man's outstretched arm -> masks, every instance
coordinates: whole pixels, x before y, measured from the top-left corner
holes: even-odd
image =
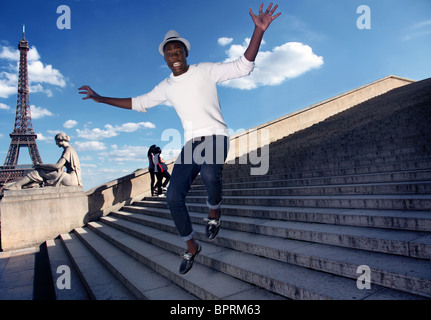
[[[258,15],[255,15],[250,8],[249,11],[251,17],[255,25],[255,28],[251,39],[249,45],[244,54],[245,58],[249,61],[255,61],[255,59],[259,50],[262,39],[265,32],[273,20],[274,20],[281,15],[281,12],[273,16],[274,13],[278,6],[279,5],[275,5],[272,9],[272,2],[268,7],[265,12],[262,11],[263,7],[263,2],[260,6]]]
[[[130,98],[117,98],[105,97],[101,96],[91,89],[91,87],[87,85],[86,85],[81,87],[77,90],[83,90],[78,93],[80,94],[84,94],[87,96],[83,98],[83,100],[90,99],[94,100],[95,102],[108,104],[117,107],[127,109],[131,109],[132,107],[132,99]]]

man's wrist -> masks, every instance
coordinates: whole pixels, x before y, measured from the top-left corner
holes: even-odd
[[[254,31],[256,34],[257,35],[263,36],[264,32],[265,34],[266,29],[264,29],[255,25],[255,27]]]
[[[98,103],[106,103],[104,104],[108,103],[107,100],[107,98],[103,96],[97,95],[92,99]]]

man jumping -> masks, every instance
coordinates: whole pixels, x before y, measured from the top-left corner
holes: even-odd
[[[249,12],[255,26],[253,34],[247,49],[242,56],[235,61],[226,63],[202,63],[195,65],[188,65],[187,60],[191,44],[174,30],[168,31],[159,47],[159,52],[164,58],[172,73],[169,77],[162,81],[151,91],[143,95],[132,98],[112,98],[99,95],[88,86],[82,86],[79,93],[87,95],[82,99],[88,99],[122,108],[145,112],[150,108],[168,101],[175,109],[182,122],[186,142],[174,166],[169,187],[167,193],[167,203],[179,234],[187,245],[187,251],[184,255],[179,269],[180,273],[185,274],[190,270],[201,249],[200,245],[196,240],[185,201],[186,196],[193,182],[199,173],[206,189],[207,195],[207,204],[209,211],[206,228],[206,237],[212,241],[219,233],[221,211],[222,191],[222,172],[228,149],[228,129],[221,112],[217,91],[216,84],[220,82],[249,75],[254,68],[254,62],[260,47],[263,36],[272,21],[282,13],[273,14],[278,6],[271,3],[264,13],[262,3],[256,16],[250,8]]]

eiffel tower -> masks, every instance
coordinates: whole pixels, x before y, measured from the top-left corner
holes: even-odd
[[[34,169],[34,165],[42,162],[36,143],[37,136],[34,132],[32,123],[29,96],[29,85],[28,76],[27,53],[29,50],[29,46],[25,36],[25,26],[23,26],[23,38],[19,41],[18,48],[20,52],[19,73],[18,83],[17,102],[14,129],[10,135],[11,139],[11,143],[3,166],[0,166],[0,191],[5,183],[18,180]],[[28,148],[33,165],[18,165],[19,152],[21,148]]]

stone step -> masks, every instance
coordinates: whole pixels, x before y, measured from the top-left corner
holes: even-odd
[[[79,239],[76,233],[61,234],[60,237],[73,264],[91,299],[98,300],[135,300],[136,298],[106,267],[101,261],[97,259],[87,246]]]
[[[223,216],[221,223],[221,227],[227,229],[287,239],[311,242],[358,249],[368,251],[388,253],[396,255],[426,259],[431,259],[431,234],[424,232],[405,231],[359,227],[354,227],[325,224],[284,221],[264,219],[241,217]],[[168,230],[175,233],[175,226],[170,218],[168,210],[159,209],[158,215],[151,216],[118,211],[111,213],[114,216],[118,216],[142,224],[163,230]],[[203,219],[208,215],[194,212],[189,212],[192,223],[204,225]]]
[[[273,206],[280,207],[316,207],[323,208],[368,209],[393,210],[429,210],[431,207],[431,195],[401,194],[397,195],[343,195],[321,196],[318,195],[310,196],[223,196],[223,204],[232,205],[248,205],[269,207]],[[206,203],[207,196],[190,196],[186,198],[186,203]],[[145,197],[145,199],[158,199],[153,197]]]
[[[347,277],[357,279],[356,269],[360,265],[366,265],[372,268],[374,283],[395,289],[406,291],[431,297],[431,261],[391,255],[335,246],[288,239],[280,239],[276,237],[226,229],[224,227],[213,243],[244,252],[313,269]],[[115,215],[104,219],[107,224],[120,225],[124,228],[135,228],[134,224],[139,223],[139,215],[131,215],[126,212],[120,212]],[[195,230],[201,240],[206,241],[204,227],[194,222]],[[163,229],[169,232],[174,230],[171,226]]]
[[[387,173],[344,173],[333,175],[319,175],[315,172],[281,173],[263,176],[257,175],[245,175],[236,179],[230,178],[229,175],[223,176],[223,188],[248,188],[257,186],[264,187],[274,187],[278,186],[282,187],[303,186],[323,185],[344,184],[391,183],[411,181],[423,181],[430,180],[431,171],[428,169],[424,170],[419,170],[409,171],[405,174]],[[191,187],[191,190],[204,188],[204,187],[199,175]]]
[[[291,138],[287,137],[285,141],[279,144],[273,143],[270,147],[269,152],[271,156],[282,156],[277,151],[284,149],[288,154],[295,155],[317,155],[343,155],[359,156],[368,154],[376,156],[385,156],[420,153],[423,153],[424,149],[429,141],[429,137],[424,136],[418,131],[411,135],[404,134],[403,129],[398,130],[402,132],[384,132],[383,135],[378,130],[365,134],[362,132],[358,134],[351,132],[338,135],[332,139],[324,139],[312,141],[311,139],[305,139],[302,141],[296,141]],[[399,148],[393,148],[396,144]],[[427,134],[431,133],[429,129]],[[326,133],[323,128],[322,132]]]
[[[295,139],[292,145],[297,145],[305,141],[310,142],[315,142],[319,140],[324,141],[336,141],[342,143],[354,138],[366,136],[371,140],[375,140],[381,142],[399,140],[411,137],[416,135],[426,140],[426,137],[420,135],[418,128],[430,131],[424,122],[418,121],[419,115],[423,110],[415,109],[417,110],[404,110],[402,115],[386,115],[384,118],[376,119],[377,115],[374,111],[368,115],[375,119],[367,119],[361,124],[358,123],[362,120],[349,118],[349,113],[347,112],[341,117],[333,116],[325,121],[314,125],[314,129],[318,128],[321,130],[312,130],[306,135],[302,132],[295,133]],[[328,134],[323,136],[319,134],[325,130]],[[415,122],[416,127],[411,125]]]
[[[342,148],[350,148],[353,144],[357,144],[359,148],[370,149],[377,147],[389,148],[395,142],[401,143],[400,146],[404,147],[411,146],[415,146],[421,143],[428,141],[429,137],[422,135],[422,130],[427,130],[424,132],[430,132],[430,128],[426,127],[426,123],[421,123],[416,127],[412,127],[411,124],[396,124],[395,120],[384,121],[370,122],[361,127],[341,128],[333,128],[338,124],[329,122],[317,124],[309,129],[306,136],[303,132],[299,132],[274,143],[275,148],[283,146],[293,150],[300,148],[306,148],[310,146],[320,146],[322,142],[328,145],[333,145]],[[372,141],[376,144],[367,144],[366,141]],[[413,121],[407,118],[406,121]],[[323,131],[326,135],[321,135]]]
[[[418,126],[417,128],[411,129],[404,127],[396,128],[393,123],[388,124],[379,124],[376,128],[363,127],[352,130],[340,130],[335,133],[330,126],[326,126],[319,124],[311,127],[306,130],[307,136],[300,137],[299,134],[293,134],[270,144],[274,147],[268,151],[273,155],[277,155],[277,149],[283,149],[291,153],[324,153],[328,154],[346,151],[351,154],[370,153],[378,154],[381,152],[392,151],[396,153],[411,153],[417,151],[424,151],[419,148],[428,144],[430,137],[425,135],[431,133],[431,129]],[[245,139],[239,142],[246,143]],[[395,143],[399,148],[394,148]]]
[[[350,299],[385,298],[420,299],[419,296],[406,293],[373,284],[369,290],[359,290],[356,286],[357,275],[352,279],[302,267],[285,261],[276,260],[245,251],[239,251],[229,248],[224,237],[218,241],[210,243],[204,241],[203,228],[197,228],[197,234],[202,246],[202,250],[198,258],[197,263],[206,265],[230,275],[286,297],[296,299]],[[104,223],[108,224],[112,227],[172,252],[177,252],[178,245],[181,241],[175,233],[138,224],[109,216],[102,218],[98,230],[105,230]],[[255,242],[252,246],[248,245],[251,250],[260,250],[263,244]],[[230,245],[241,246],[241,241],[233,240]],[[189,274],[194,275],[196,264]],[[174,259],[177,266],[179,262],[179,258]],[[115,238],[122,241],[124,236]]]
[[[125,233],[109,226],[103,222],[114,219],[109,217],[103,217],[100,222],[92,222],[88,224],[88,228],[102,237],[109,240],[115,246],[133,257],[142,264],[153,270],[164,277],[166,281],[172,282],[179,286],[184,290],[189,292],[200,299],[248,299],[252,300],[273,299],[283,299],[283,297],[267,292],[245,282],[223,273],[214,270],[207,266],[195,262],[192,271],[185,275],[179,274],[178,270],[181,260],[180,254],[184,253],[185,249],[177,244],[184,244],[176,235],[170,234],[165,234],[156,229],[148,230],[139,237]],[[142,239],[151,237],[156,235],[160,241],[166,244],[162,246],[158,246]],[[207,250],[205,243],[202,250],[211,251],[217,250]],[[197,261],[201,259],[199,254]]]
[[[355,155],[368,154],[381,155],[422,153],[427,145],[430,138],[423,134],[430,134],[431,130],[427,128],[426,132],[420,132],[418,127],[415,132],[407,133],[405,128],[401,128],[397,130],[386,125],[386,128],[375,130],[371,132],[343,132],[337,133],[330,139],[325,138],[325,136],[333,133],[326,131],[328,128],[311,128],[308,132],[312,135],[312,130],[320,131],[320,139],[314,139],[311,137],[306,137],[301,140],[295,140],[295,136],[289,136],[279,142],[273,142],[270,146],[269,152],[271,156],[282,156],[276,151],[284,149],[289,154],[310,154],[308,155],[319,154],[334,155],[339,154],[342,156],[345,154]],[[395,144],[400,148],[393,148]],[[366,128],[363,130],[370,130]]]
[[[393,163],[388,163],[371,166],[367,165],[354,165],[337,167],[333,164],[321,165],[314,163],[310,165],[304,165],[300,167],[296,164],[286,168],[270,166],[266,175],[250,175],[250,168],[256,166],[248,164],[228,164],[224,166],[223,175],[224,182],[237,182],[259,180],[265,179],[269,180],[274,179],[290,179],[313,178],[354,175],[383,174],[389,172],[418,171],[418,175],[422,171],[430,170],[431,166],[431,159],[424,159],[421,161],[403,162]]]
[[[417,162],[423,160],[423,156],[413,158],[391,157],[392,158],[381,157],[383,158],[373,157],[369,159],[363,157],[356,159],[349,157],[338,157],[334,158],[326,157],[327,158],[306,156],[302,157],[294,157],[286,156],[286,158],[274,159],[270,157],[264,158],[258,158],[258,164],[266,160],[269,165],[268,172],[271,174],[279,172],[288,172],[293,170],[298,171],[304,171],[336,169],[345,168],[350,168],[363,166],[372,168],[378,166],[404,162]],[[253,161],[257,163],[257,160]]]
[[[164,197],[146,197],[67,235],[63,235],[64,246],[70,248],[72,263],[76,265],[85,283],[96,282],[90,277],[99,266],[110,285],[122,288],[117,294],[140,299],[157,299],[165,295],[164,288],[176,288],[169,291],[172,299],[374,299],[414,299],[431,298],[431,128],[428,124],[431,116],[429,88],[431,83],[430,79],[391,91],[270,144],[268,158],[259,158],[263,163],[252,164],[252,153],[225,164],[223,175],[224,186],[221,228],[218,238],[211,242],[206,239],[203,218],[207,216],[206,193],[198,176],[185,200],[196,235],[202,246],[202,251],[190,273],[184,276],[177,272],[186,244],[179,238]],[[361,272],[358,267],[370,268],[371,288],[360,290],[357,286]],[[250,168],[268,164],[270,168],[265,175],[251,175]],[[156,282],[161,285],[154,289],[145,286]],[[151,274],[151,281],[146,280],[146,274]],[[255,155],[262,155],[259,149]]]
[[[427,169],[428,170],[419,170],[400,172],[371,173],[367,174],[348,174],[333,176],[307,177],[297,178],[287,178],[286,175],[273,175],[257,176],[253,179],[239,179],[230,182],[226,182],[227,178],[223,177],[223,189],[245,188],[262,187],[260,188],[271,187],[281,187],[304,186],[326,185],[351,184],[391,183],[400,182],[404,183],[410,181],[420,182],[425,181],[431,181],[431,170]],[[206,189],[202,183],[201,180],[197,180],[191,187],[191,190],[195,190]]]
[[[90,298],[84,285],[74,265],[73,261],[66,250],[61,239],[46,240],[46,244],[51,272],[53,279],[53,283],[55,292],[56,300],[87,300]]]
[[[273,207],[236,205],[223,205],[222,210],[223,216],[245,217],[278,220],[330,224],[353,226],[376,228],[393,229],[416,231],[424,231],[431,232],[431,213],[424,211],[386,210],[346,209],[318,208]],[[156,201],[143,201],[135,201],[132,205],[124,207],[125,211],[139,213],[145,213],[151,215],[158,214],[159,209],[168,209],[166,202]],[[208,214],[208,207],[203,203],[190,203],[187,206],[189,211]]]
[[[386,146],[382,145],[369,146],[365,144],[362,148],[358,143],[352,142],[350,145],[343,146],[336,143],[328,145],[328,144],[311,147],[294,150],[285,149],[281,150],[270,145],[268,150],[269,158],[275,162],[273,163],[279,163],[283,160],[289,161],[302,159],[304,160],[311,158],[315,160],[320,159],[327,162],[355,160],[359,161],[363,160],[369,163],[373,163],[382,159],[388,160],[393,159],[400,160],[404,159],[408,160],[418,158],[418,156],[424,154],[424,148],[428,142],[423,142],[423,145],[417,145],[416,143],[412,146],[404,147],[400,146],[396,149],[394,149],[394,144]]]
[[[260,183],[255,184],[252,186],[244,186],[237,188],[227,186],[223,188],[223,196],[265,196],[316,195],[336,195],[340,194],[347,195],[384,195],[389,194],[393,195],[400,194],[431,194],[431,181],[411,181],[409,182],[395,182],[373,183],[340,184],[328,185],[290,186],[284,186],[262,187]],[[190,196],[203,196],[207,194],[205,188],[199,189],[191,189],[188,194]]]
[[[358,117],[360,105],[352,110],[355,115],[348,111],[339,116],[335,115],[328,119],[311,127],[310,130],[296,133],[287,138],[277,142],[276,146],[284,145],[288,147],[294,148],[298,146],[306,147],[312,144],[318,145],[318,140],[327,144],[344,145],[348,146],[355,142],[360,146],[366,146],[365,141],[374,141],[381,145],[386,145],[391,142],[398,142],[398,145],[408,145],[399,142],[415,142],[411,140],[417,138],[417,141],[426,141],[430,136],[420,134],[424,132],[431,132],[427,124],[423,119],[430,116],[426,106],[421,110],[418,108],[406,109],[401,112],[401,114],[383,115],[383,118],[377,119],[378,116],[376,111],[372,111],[366,120]]]
[[[142,300],[146,299],[153,300],[195,300],[196,298],[163,277],[160,274],[149,268],[121,249],[115,246],[98,235],[91,226],[97,225],[97,223],[89,223],[89,227],[75,229],[75,233],[80,239],[92,252],[107,269],[136,297]]]
[[[423,157],[406,161],[394,159],[376,159],[372,162],[365,160],[358,161],[354,160],[343,161],[337,160],[331,161],[313,158],[297,159],[291,161],[287,159],[277,162],[270,158],[266,160],[260,158],[255,161],[257,165],[252,165],[245,160],[245,163],[237,161],[233,165],[231,161],[225,166],[223,174],[226,179],[232,178],[250,177],[250,167],[259,167],[263,165],[268,169],[266,175],[288,174],[291,173],[296,174],[304,172],[308,174],[314,174],[314,176],[329,176],[347,174],[362,174],[385,171],[395,171],[407,169],[407,170],[418,169],[427,169],[431,168],[431,162],[428,157]],[[262,161],[269,161],[268,166]]]

